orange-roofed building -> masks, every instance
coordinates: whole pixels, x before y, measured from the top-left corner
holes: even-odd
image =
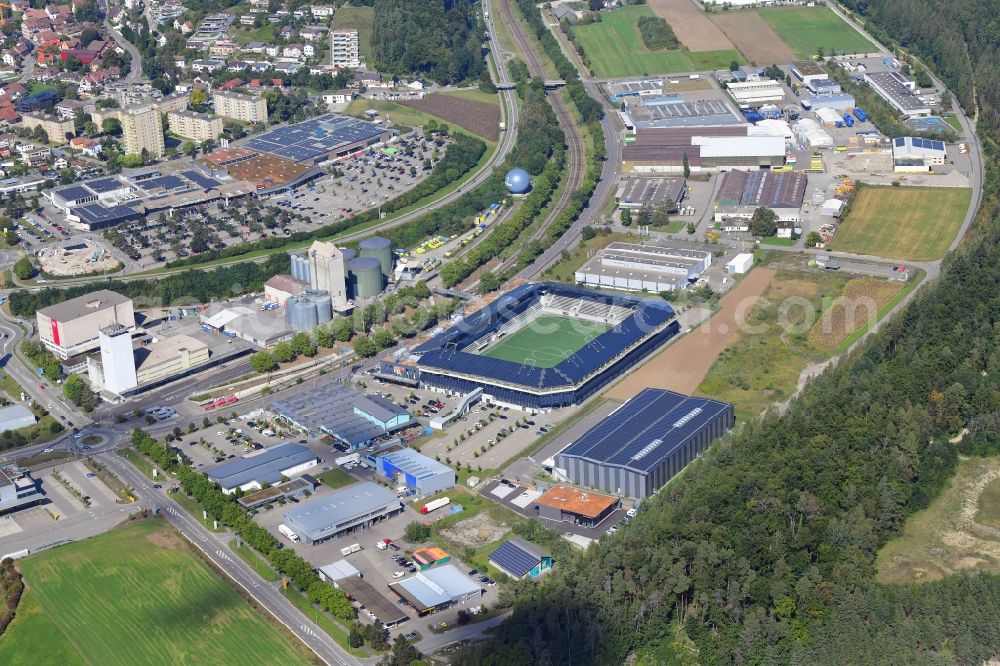
[[[539,507],[539,517],[550,520],[571,522],[587,527],[597,526],[620,506],[620,498],[588,490],[580,489],[565,485],[558,485],[551,488],[536,500]]]

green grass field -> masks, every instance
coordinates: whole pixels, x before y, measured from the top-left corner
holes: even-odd
[[[644,46],[637,25],[641,16],[655,16],[647,5],[634,5],[608,12],[601,12],[602,22],[573,27],[574,34],[597,76],[611,78],[696,71],[712,69],[727,68],[733,60],[745,62],[741,54],[735,50],[692,52],[677,50],[667,50],[651,51]]]
[[[232,663],[235,655],[251,655],[256,663],[310,664],[303,650],[270,625],[192,552],[185,541],[162,521],[149,521],[61,547],[18,561],[28,589],[27,602],[0,641],[0,663],[9,666],[15,664],[211,664]]]
[[[786,45],[800,58],[808,58],[817,53],[817,48],[822,48],[827,55],[834,51],[838,53],[869,53],[877,50],[874,45],[827,7],[783,7],[770,9],[758,10],[759,15],[771,26]]]
[[[544,315],[539,317],[524,328],[510,335],[481,354],[490,358],[509,361],[541,368],[550,368],[559,364],[567,357],[585,345],[593,338],[609,330],[610,326],[600,323],[560,316]]]
[[[374,64],[371,59],[372,50],[371,46],[374,18],[374,11],[372,7],[361,6],[357,7],[346,6],[337,9],[331,24],[331,29],[344,28],[357,28],[359,32],[359,54],[362,60],[367,61],[367,65],[373,68]]]
[[[961,188],[865,186],[858,193],[847,217],[843,220],[832,244],[834,250],[887,257],[895,259],[916,261],[935,260],[943,256],[956,235],[970,203],[972,190]]]

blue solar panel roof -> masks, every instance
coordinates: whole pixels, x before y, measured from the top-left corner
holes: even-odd
[[[167,175],[142,181],[139,185],[146,191],[161,188],[165,190],[170,190],[187,189],[187,185],[184,180],[175,175]]]
[[[538,389],[545,389],[575,385],[618,356],[621,352],[646,336],[652,330],[670,321],[674,316],[674,310],[663,301],[625,296],[611,296],[590,290],[553,283],[525,284],[512,290],[489,305],[466,318],[458,325],[439,334],[413,351],[420,356],[420,368],[449,370]],[[634,312],[618,324],[594,339],[555,367],[541,368],[462,351],[464,347],[487,335],[532,306],[545,293],[592,299],[604,303],[633,308]]]
[[[373,139],[386,131],[382,127],[351,117],[334,114],[328,114],[293,125],[279,127],[247,140],[246,147],[297,161],[306,161],[344,146]]]
[[[511,539],[504,542],[490,554],[489,560],[507,572],[516,576],[521,577],[529,573],[540,562],[540,555],[537,548],[520,539]]]
[[[135,210],[129,206],[125,205],[118,205],[107,207],[99,203],[93,203],[73,208],[73,213],[81,218],[81,220],[89,224],[106,224],[118,221],[123,221],[138,214]]]
[[[220,185],[219,181],[192,170],[182,172],[182,175],[186,177],[191,182],[205,189],[210,189]]]
[[[80,185],[71,185],[55,191],[55,193],[67,201],[75,201],[95,196],[95,193],[88,189]]]
[[[577,457],[604,464],[628,468],[640,472],[649,471],[671,455],[721,413],[732,409],[731,405],[706,398],[692,397],[674,392],[657,389],[646,389],[568,446],[558,455]]]
[[[91,181],[85,182],[85,185],[94,191],[101,194],[113,191],[122,188],[123,186],[119,181],[113,178],[102,178]]]

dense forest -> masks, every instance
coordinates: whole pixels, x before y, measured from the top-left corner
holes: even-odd
[[[691,659],[671,642],[682,631],[697,649],[697,661],[704,664],[779,664],[980,663],[1000,652],[1000,578],[991,574],[964,574],[920,585],[888,586],[873,581],[876,550],[899,531],[908,515],[926,506],[952,475],[958,453],[1000,453],[996,424],[1000,423],[1000,226],[997,218],[1000,159],[994,145],[1000,101],[995,83],[999,34],[992,30],[991,5],[967,0],[946,4],[929,0],[886,0],[853,5],[871,13],[869,24],[878,35],[900,35],[905,45],[930,62],[966,108],[971,105],[973,84],[979,92],[981,134],[986,154],[986,187],[978,221],[962,249],[947,259],[938,281],[921,290],[910,306],[837,367],[810,383],[784,416],[770,415],[719,443],[643,507],[634,522],[536,585],[522,587],[512,619],[500,627],[495,639],[467,658],[465,662],[495,666],[534,663],[562,665],[625,663],[633,653],[658,664]],[[971,433],[956,447],[947,439],[967,424]],[[970,59],[961,60],[963,31],[969,39]],[[950,36],[942,25],[960,26]]]
[[[372,44],[375,63],[379,69],[392,72],[419,74],[439,83],[448,84],[479,78],[486,66],[482,50],[483,34],[477,14],[479,6],[467,0],[425,0],[418,2],[407,0],[375,0]]]

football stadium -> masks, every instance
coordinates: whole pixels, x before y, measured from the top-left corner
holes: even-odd
[[[519,285],[414,349],[420,382],[429,387],[466,393],[481,387],[485,398],[501,403],[541,410],[579,403],[641,361],[679,331],[673,309],[662,300],[609,294],[556,283],[540,283]]]

